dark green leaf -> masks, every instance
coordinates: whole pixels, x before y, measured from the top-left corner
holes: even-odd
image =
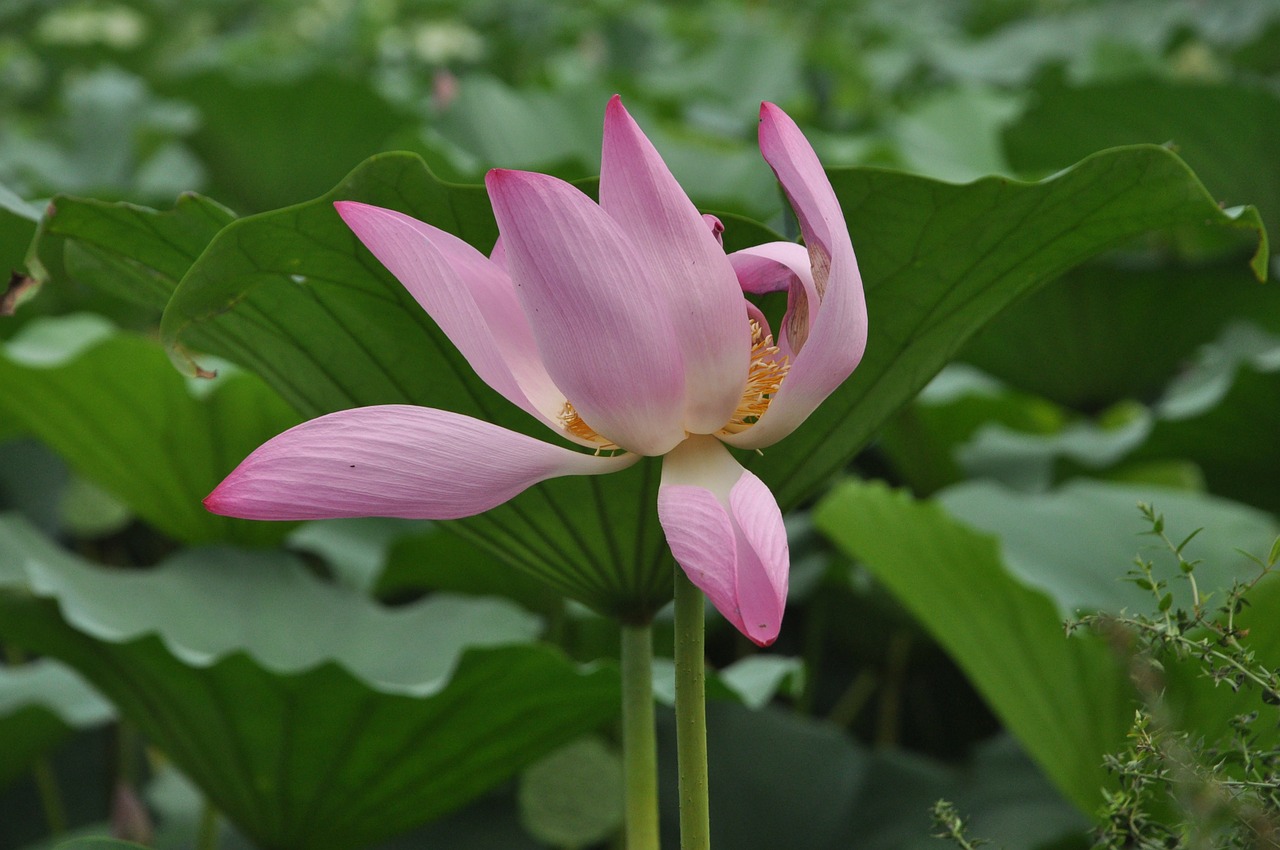
[[[936,762],[908,752],[882,748],[872,752],[868,780],[859,791],[844,848],[856,846],[861,850],[937,850],[941,846],[930,821],[930,810],[938,799],[950,800],[965,819],[970,837],[1007,850],[1058,847],[1057,841],[1071,835],[1083,835],[1090,825],[1088,818],[1062,797],[1011,737],[1002,734],[977,746],[969,762],[961,767]]]
[[[967,344],[959,357],[1023,391],[1034,393],[1078,410],[1097,411],[1123,399],[1154,400],[1200,345],[1211,342],[1229,322],[1244,316],[1280,331],[1280,285],[1259,285],[1240,262],[1218,263],[1205,266],[1142,261],[1135,264],[1118,261],[1092,264],[1075,270],[1013,305]]]

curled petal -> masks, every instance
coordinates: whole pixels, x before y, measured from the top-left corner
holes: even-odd
[[[717,237],[718,220],[705,221],[672,175],[658,153],[615,95],[606,109],[599,195],[601,208],[618,223],[647,262],[652,275],[648,283],[666,303],[673,323],[674,341],[682,353],[685,369],[685,398],[684,429],[692,433],[713,433],[721,427],[737,407],[745,384],[751,345],[751,335],[736,279]]]
[[[664,458],[657,510],[668,542],[679,565],[725,617],[748,638],[762,647],[773,643],[778,634],[785,607],[789,566],[789,551],[781,514],[772,493],[755,475],[743,469],[714,437],[692,437]]]
[[[458,237],[399,212],[355,202],[339,202],[334,205],[344,221],[371,252],[391,272],[440,327],[484,381],[509,400],[563,434],[558,418],[566,396],[555,386],[540,359],[533,333],[516,297],[514,286],[504,269]]]
[[[781,324],[778,345],[781,353],[793,361],[806,342],[811,328],[815,321],[821,303],[814,282],[806,249],[799,244],[786,242],[772,242],[744,249],[734,253],[729,258],[744,292],[762,294],[784,290],[788,292],[788,308]]]
[[[861,360],[867,340],[867,316],[861,277],[844,219],[834,192],[814,152],[792,120],[774,104],[762,104],[759,137],[762,154],[773,169],[798,217],[806,248],[817,306],[809,305],[810,322],[807,337],[802,341],[793,336],[790,343],[795,350],[788,374],[763,416],[750,428],[726,438],[727,442],[746,449],[767,446],[792,432],[848,376]]]
[[[295,520],[369,516],[427,519],[452,519],[477,514],[503,503],[540,481],[563,475],[608,473],[635,463],[636,456],[597,457],[557,447],[479,420],[447,411],[403,405],[387,405],[341,411],[311,420],[280,434],[255,450],[203,502],[213,513],[256,520]]]
[[[710,214],[703,214],[702,218],[711,231],[713,237],[718,245],[723,249],[723,235],[725,228],[724,224],[717,216]]]
[[[616,222],[578,190],[557,178],[525,172],[493,170],[485,177],[501,233],[506,262],[548,373],[589,428],[631,452],[660,456],[684,438],[682,415],[685,397],[684,364],[679,348],[671,344],[674,334],[670,306],[654,283],[657,273]]]

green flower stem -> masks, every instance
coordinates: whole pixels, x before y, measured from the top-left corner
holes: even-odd
[[[623,743],[626,789],[625,814],[626,850],[659,850],[658,821],[656,735],[652,679],[652,629],[648,624],[641,626],[623,625],[621,642]]]
[[[708,850],[710,843],[705,701],[704,596],[678,566],[675,571],[675,614],[676,716],[681,834],[681,850]]]

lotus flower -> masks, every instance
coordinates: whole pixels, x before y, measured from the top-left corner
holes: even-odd
[[[762,104],[758,143],[798,216],[805,244],[774,242],[725,255],[719,220],[699,214],[617,96],[607,105],[598,205],[569,183],[537,173],[493,169],[485,178],[501,237],[489,258],[449,233],[394,211],[352,202],[337,202],[337,211],[366,247],[396,276],[491,387],[563,438],[591,452],[557,446],[455,412],[392,404],[339,411],[301,424],[259,447],[204,500],[210,511],[237,517],[275,520],[367,516],[448,519],[483,513],[548,477],[612,473],[646,456],[663,456],[657,511],[675,560],[722,614],[755,643],[768,646],[778,635],[785,605],[790,557],[781,512],[769,489],[726,450],[768,447],[795,429],[857,366],[866,344],[866,315],[860,275],[840,207],[814,152],[792,120],[773,104]],[[787,291],[787,309],[776,339],[762,312],[743,295]]]

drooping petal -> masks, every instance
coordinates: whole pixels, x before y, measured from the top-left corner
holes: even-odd
[[[383,265],[393,273],[466,358],[480,378],[509,400],[570,439],[578,439],[563,430],[558,419],[566,398],[554,384],[541,361],[531,329],[516,296],[514,285],[504,270],[460,238],[397,211],[354,202],[337,202],[334,206],[347,225]]]
[[[652,281],[657,273],[615,221],[576,188],[551,176],[493,169],[485,178],[502,236],[507,265],[549,374],[588,426],[623,448],[645,455],[662,455],[685,437],[681,419],[685,395],[684,366],[674,336],[670,307]]]
[[[792,360],[803,346],[816,319],[820,304],[806,249],[799,244],[786,242],[772,242],[740,250],[731,254],[729,258],[744,292],[762,294],[784,290],[788,292],[788,307],[781,324],[777,341],[781,354]]]
[[[447,411],[404,405],[386,405],[341,411],[307,421],[267,441],[242,462],[203,502],[214,513],[257,520],[293,520],[367,516],[383,516],[422,519],[451,519],[478,514],[503,503],[539,481],[563,475],[608,473],[635,463],[636,456],[597,457],[554,446],[483,421]]]
[[[866,347],[867,315],[860,273],[839,203],[814,152],[792,120],[774,104],[762,104],[759,137],[762,154],[773,169],[799,219],[808,254],[813,286],[819,300],[816,311],[809,305],[813,319],[802,345],[795,334],[791,335],[794,351],[788,374],[764,415],[751,427],[725,440],[741,448],[758,448],[772,444],[794,430],[856,367]]]
[[[738,283],[716,235],[675,180],[658,153],[615,95],[606,108],[599,194],[601,207],[617,222],[646,260],[653,276],[647,283],[669,304],[675,337],[685,363],[685,431],[704,434],[718,431],[737,406],[744,388],[752,340]]]
[[[692,437],[664,458],[657,511],[672,552],[681,568],[733,625],[758,645],[767,646],[777,638],[785,608],[789,562],[789,551],[781,514],[769,489],[754,475],[741,467],[718,440],[708,437]]]

